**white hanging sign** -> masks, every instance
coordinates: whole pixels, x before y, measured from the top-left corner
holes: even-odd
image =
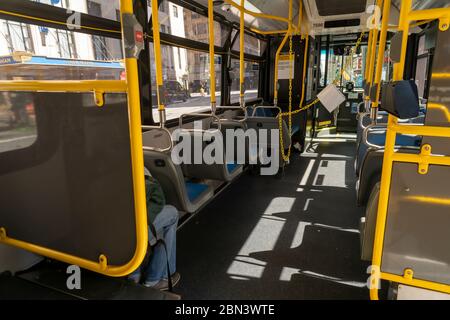
[[[344,95],[334,84],[330,84],[320,92],[317,96],[320,101],[325,108],[331,113],[343,103],[346,99]]]
[[[289,55],[281,55],[279,56],[278,69],[278,80],[288,80],[291,76],[293,79],[294,75],[294,71],[295,67],[294,61],[294,57],[293,55],[291,60]],[[290,69],[291,73],[290,75]],[[290,66],[291,70],[289,67]]]

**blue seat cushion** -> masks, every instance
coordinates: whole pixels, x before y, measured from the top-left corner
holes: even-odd
[[[420,136],[404,135],[397,135],[396,140],[396,146],[420,146],[422,140]],[[384,146],[386,141],[386,132],[379,132],[375,133],[372,133],[368,135],[368,141],[373,144],[379,145],[380,146]]]
[[[199,198],[200,195],[208,189],[208,185],[204,184],[188,182],[185,183],[188,196],[189,200],[192,202]]]
[[[228,164],[227,165],[227,169],[229,173],[233,173],[234,171],[238,169],[239,165],[234,163],[230,163]]]
[[[396,140],[396,147],[408,146],[415,147],[420,147],[422,140],[422,136],[404,135],[397,135]],[[386,141],[386,131],[382,132],[375,132],[369,133],[368,137],[368,141],[373,144],[380,146],[384,146]],[[356,174],[358,174],[361,168],[362,163],[369,148],[368,145],[361,142],[359,146],[356,161]]]

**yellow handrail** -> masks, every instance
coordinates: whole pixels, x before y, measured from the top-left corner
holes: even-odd
[[[383,12],[381,29],[380,36],[380,40],[378,50],[378,54],[376,66],[376,71],[374,83],[377,87],[376,96],[375,101],[372,101],[372,108],[377,108],[379,104],[379,100],[381,91],[381,81],[382,71],[384,63],[385,52],[386,46],[388,25],[389,21],[390,13],[391,0],[383,0]],[[376,119],[376,115],[374,112],[373,119]]]
[[[368,77],[367,81],[370,85],[370,87],[373,83],[375,62],[376,60],[376,50],[378,42],[378,36],[379,32],[378,27],[377,25],[372,31],[373,33],[371,46],[369,50],[371,50],[371,57],[370,62],[368,68],[369,68],[368,73]],[[377,6],[381,8],[381,4],[382,0],[377,0]]]
[[[159,26],[159,14],[158,9],[159,7],[158,0],[151,0],[152,8],[152,23],[153,39],[155,62],[156,75],[157,95],[158,109],[160,116],[160,124],[164,126],[165,118],[165,106],[162,98],[163,90],[163,78],[162,65],[161,48],[161,44]]]
[[[386,142],[384,155],[379,199],[372,262],[372,286],[370,288],[370,297],[374,300],[378,300],[378,289],[376,285],[380,279],[446,293],[450,293],[450,285],[413,278],[414,271],[410,269],[406,270],[404,275],[396,275],[380,271],[382,261],[385,231],[387,218],[393,166],[394,161],[400,162],[417,163],[421,174],[426,174],[428,165],[432,164],[450,166],[450,157],[446,156],[438,156],[432,154],[432,146],[426,144],[422,146],[420,154],[407,154],[394,151],[396,138],[397,134],[413,134],[425,136],[450,138],[450,128],[446,127],[421,126],[417,125],[399,125],[396,117],[389,115],[386,137]],[[402,0],[401,5],[399,24],[399,31],[403,32],[400,62],[394,65],[394,70],[393,81],[399,81],[403,79],[405,64],[408,35],[411,21],[431,19],[440,19],[440,30],[444,31],[448,30],[448,17],[450,17],[450,8],[445,8],[415,11],[411,11],[412,5],[412,0]],[[429,103],[429,107],[436,107],[434,103]]]
[[[292,30],[291,23],[289,23],[288,31],[285,35],[282,41],[277,50],[275,58],[274,79],[274,105],[277,106],[278,100],[278,67],[280,56],[280,54],[287,40],[291,35],[292,37]],[[292,0],[289,0],[289,21],[291,21],[293,13],[292,2]]]
[[[118,277],[127,275],[139,267],[145,256],[148,242],[148,233],[146,199],[144,176],[144,167],[142,149],[142,141],[139,86],[138,79],[137,58],[125,58],[125,65],[127,77],[126,81],[22,81],[0,82],[0,90],[18,91],[83,92],[95,91],[108,92],[128,92],[128,98],[132,168],[136,231],[136,247],[134,255],[129,262],[121,266],[108,265],[108,258],[100,253],[98,261],[92,261],[72,255],[9,237],[5,227],[0,227],[0,243],[11,245],[51,258],[110,276]],[[126,14],[133,14],[132,0],[121,0],[120,4],[122,18]]]
[[[67,81],[56,81],[50,80],[46,81],[24,80],[20,80],[6,81],[0,81],[0,91],[31,91],[54,92],[107,92],[112,93],[123,92],[123,93],[127,92],[127,83],[123,80],[87,80],[75,81],[71,80]]]
[[[214,7],[213,0],[208,0],[208,16],[209,36],[209,40],[210,74],[210,88],[211,110],[214,115],[216,111],[216,99],[215,95],[216,89],[216,85],[215,62],[215,51],[214,53],[215,48],[214,43],[215,43],[214,30]]]
[[[241,10],[240,13],[240,104],[241,108],[244,108],[245,102],[245,72],[244,68],[245,68],[244,54],[245,46],[244,48],[245,22],[245,12]],[[241,7],[244,7],[245,3],[245,0],[241,0]]]

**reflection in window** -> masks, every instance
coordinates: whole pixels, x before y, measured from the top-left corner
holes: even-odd
[[[5,93],[7,92],[0,92],[0,153],[22,149],[29,147],[36,141],[37,136],[35,115],[33,97],[31,93],[17,92]]]
[[[210,85],[209,54],[202,52],[164,45],[162,45],[161,50],[163,73],[163,96],[167,110],[167,119],[171,119],[178,118],[181,114],[205,110],[210,107]],[[159,122],[159,116],[157,110],[156,75],[154,60],[153,46],[151,46],[152,101],[155,122]],[[216,101],[220,105],[221,94],[220,90],[221,68],[221,57],[216,55],[215,60],[216,86]]]
[[[245,94],[245,101],[250,101],[258,99],[259,75],[259,64],[254,62],[245,62],[244,82]],[[230,103],[238,103],[240,99],[240,62],[236,59],[231,59],[231,69],[230,76],[232,81]]]
[[[363,56],[361,52],[360,54],[348,55],[344,56],[344,66],[345,68],[342,77],[342,84],[344,87],[347,83],[352,82],[355,86],[355,87],[359,88],[363,87],[364,70],[363,65]]]
[[[249,54],[257,56],[261,56],[263,53],[266,47],[267,43],[256,38],[245,34],[244,39],[244,53]],[[240,52],[240,35],[238,35],[233,45],[232,50]]]
[[[9,49],[9,53],[12,53],[16,51],[34,52],[30,29],[28,25],[21,23],[9,21],[4,21],[2,25],[2,29],[0,34],[6,41]]]

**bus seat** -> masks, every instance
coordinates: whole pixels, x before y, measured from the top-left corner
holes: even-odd
[[[195,163],[194,159],[195,151],[195,144],[191,143],[191,159],[190,163],[184,163],[180,166],[185,177],[197,179],[208,179],[228,182],[234,179],[243,172],[243,165],[232,162],[228,162],[227,155],[226,144],[224,140],[221,163],[205,164],[207,163]],[[196,114],[194,115],[210,118],[214,120],[209,123],[210,129],[194,129],[194,130],[183,127],[183,117],[187,115],[180,116],[180,123],[179,127],[182,128],[182,134],[190,134],[191,140],[198,139],[202,141],[202,153],[211,141],[215,130],[216,131],[222,132],[222,122],[217,116],[206,114]],[[211,137],[210,141],[205,141],[205,134],[209,133]],[[210,127],[217,126],[217,129]]]
[[[144,165],[159,182],[165,194],[167,204],[171,204],[181,211],[189,213],[193,213],[199,210],[213,195],[213,190],[209,185],[191,182],[186,182],[183,172],[180,166],[173,163],[171,156],[172,144],[171,136],[169,131],[163,128],[154,127],[143,134],[144,158]]]
[[[381,176],[384,153],[384,148],[378,149],[369,149],[362,160],[360,172],[359,176],[356,183],[357,205],[360,206],[364,206],[367,204],[369,196],[375,184],[381,180]],[[420,147],[397,147],[396,151],[404,153],[416,153],[420,152]]]
[[[372,190],[370,194],[365,213],[365,217],[361,217],[360,230],[361,258],[361,260],[368,261],[372,261],[373,247],[375,235],[376,224],[378,209],[378,204],[380,189],[380,181],[372,188]]]
[[[371,147],[370,144],[376,145],[383,149],[386,139],[386,131],[376,131],[368,134],[368,143],[362,141],[358,149],[357,156],[355,160],[355,172],[358,177],[361,169],[361,164],[366,154]],[[397,135],[396,140],[396,146],[401,147],[419,147],[422,141],[422,137],[413,135]]]
[[[384,147],[386,139],[386,129],[385,124],[379,124],[377,125],[369,125],[364,128],[362,135],[361,140],[357,146],[357,151],[355,161],[355,172],[356,176],[359,176],[362,160],[367,152],[369,148],[375,149]],[[416,147],[421,145],[422,139],[421,137],[412,135],[397,135],[396,140],[396,146],[403,147]],[[426,116],[422,115],[416,118],[400,121],[398,123],[423,123],[425,117]]]
[[[188,182],[185,183],[188,195],[188,197],[191,202],[195,202],[203,193],[207,191],[209,186],[207,184]]]

